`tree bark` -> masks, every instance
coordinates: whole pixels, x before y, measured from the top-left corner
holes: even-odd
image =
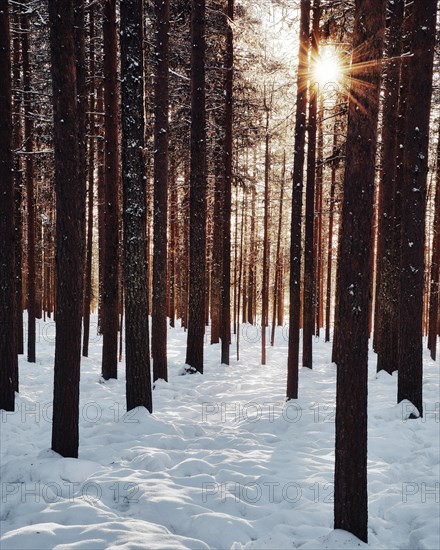
[[[118,295],[119,235],[119,177],[118,120],[119,112],[117,70],[117,38],[116,15],[116,0],[106,0],[103,9],[104,70],[105,137],[105,170],[104,179],[105,183],[104,200],[104,266],[102,311],[103,337],[102,376],[106,380],[117,377],[118,342],[117,338],[118,328],[118,310],[119,306]]]
[[[49,9],[51,55],[52,65],[55,161],[56,219],[56,329],[52,443],[52,449],[65,457],[78,457],[79,385],[80,380],[81,326],[83,288],[85,187],[79,175],[78,162],[78,131],[77,106],[73,0],[49,0]]]
[[[124,290],[125,312],[126,388],[127,411],[142,405],[152,413],[152,400],[150,366],[149,333],[149,325],[147,301],[146,212],[146,188],[145,184],[143,150],[144,145],[143,74],[143,0],[124,0],[120,5],[121,23],[121,82],[122,116],[122,171],[123,193],[124,251]]]
[[[95,161],[95,136],[96,132],[95,123],[95,49],[94,44],[96,39],[95,34],[95,8],[92,4],[89,11],[89,74],[90,78],[89,93],[89,133],[90,131],[88,158],[88,186],[87,195],[88,199],[87,210],[87,235],[85,271],[85,282],[83,328],[83,339],[82,356],[88,357],[90,326],[91,300],[92,298],[92,264],[93,242],[93,223],[94,201],[94,183]]]
[[[205,317],[206,225],[206,123],[205,100],[205,0],[192,0],[191,33],[192,52],[191,63],[191,153],[190,176],[190,251],[188,332],[186,356],[186,364],[203,374],[203,352]]]
[[[228,0],[226,15],[228,19],[227,26],[225,65],[225,137],[224,148],[225,158],[223,216],[223,253],[222,276],[222,302],[221,325],[221,363],[229,365],[230,344],[231,336],[230,288],[231,284],[231,202],[232,176],[233,150],[233,96],[234,66],[234,42],[232,24],[234,17],[234,0]]]
[[[169,0],[155,0],[156,31],[156,59],[154,91],[155,97],[154,146],[154,185],[153,244],[153,285],[152,308],[152,350],[154,381],[160,379],[168,380],[167,365],[167,229],[168,158],[169,126],[168,122],[169,96]]]
[[[306,192],[305,233],[304,262],[304,288],[303,311],[303,348],[302,363],[303,367],[312,368],[312,344],[314,332],[314,314],[315,306],[314,283],[315,271],[314,258],[315,236],[314,232],[315,216],[315,190],[316,156],[317,121],[318,105],[318,84],[310,80],[308,123],[307,131],[308,135],[307,169]],[[314,0],[313,7],[313,16],[311,46],[311,65],[317,62],[319,43],[320,0]]]
[[[36,362],[36,272],[35,249],[36,244],[35,229],[35,207],[34,184],[33,137],[33,123],[31,111],[31,78],[29,56],[29,35],[30,31],[29,18],[24,5],[23,7],[22,18],[22,32],[23,78],[25,130],[24,136],[26,156],[25,167],[27,206],[27,309],[28,316],[27,325],[27,358],[28,362]]]
[[[9,13],[7,0],[0,0],[0,117],[2,121],[0,128],[0,246],[2,253],[0,264],[0,400],[0,408],[9,411],[14,411],[15,403],[15,388],[18,383],[16,379],[18,367],[18,360],[16,343],[15,302],[16,291],[15,276],[14,183],[13,160],[12,92],[11,71]]]
[[[432,254],[430,276],[430,291],[429,314],[428,345],[431,357],[435,362],[436,358],[437,334],[439,311],[439,300],[440,282],[439,278],[440,270],[440,125],[439,128],[439,136],[437,150],[436,185],[434,213],[433,234]]]
[[[289,315],[289,335],[288,342],[287,387],[286,395],[288,400],[298,398],[298,365],[300,318],[301,256],[301,243],[303,178],[306,120],[309,40],[310,12],[310,0],[301,0],[299,59],[298,63],[294,155],[293,182],[291,220],[290,265],[290,273],[289,290],[290,294]]]
[[[402,201],[400,290],[399,325],[399,347],[398,358],[399,366],[398,389],[398,402],[407,399],[417,408],[419,415],[423,417],[422,386],[423,367],[422,362],[422,330],[424,271],[425,221],[426,213],[426,183],[428,167],[429,121],[431,102],[437,0],[420,0],[412,14],[412,30],[411,34],[412,56],[408,62],[409,81],[407,98],[405,139],[404,144]]]
[[[368,523],[367,502],[367,410],[368,334],[370,290],[370,261],[372,250],[372,224],[377,136],[377,126],[380,98],[381,67],[386,7],[386,1],[356,0],[353,42],[353,77],[350,92],[346,165],[344,179],[344,198],[343,202],[339,276],[340,280],[339,314],[340,320],[337,366],[335,477],[334,528],[351,532],[361,540],[367,542]]]

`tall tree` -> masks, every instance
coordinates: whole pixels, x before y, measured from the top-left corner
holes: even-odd
[[[118,139],[118,117],[119,113],[117,69],[118,65],[117,48],[116,0],[105,0],[103,8],[104,77],[105,131],[105,146],[104,237],[104,267],[103,290],[103,339],[102,374],[104,379],[117,378],[117,357],[118,309],[119,305],[118,298],[119,230],[119,162]]]
[[[203,353],[205,314],[206,230],[206,122],[205,99],[205,0],[193,0],[192,4],[191,27],[191,42],[192,46],[191,65],[191,153],[190,176],[190,251],[188,331],[186,359],[188,365],[199,372],[203,373]]]
[[[390,373],[397,370],[397,355],[395,351],[397,347],[397,304],[393,297],[393,292],[392,288],[397,282],[393,276],[394,265],[392,251],[395,227],[396,177],[396,156],[398,144],[397,140],[399,91],[400,77],[400,57],[402,50],[402,42],[401,38],[404,12],[404,0],[393,0],[388,2],[388,12],[390,21],[387,44],[387,67],[384,98],[382,139],[383,147],[381,179],[380,184],[378,246],[378,296],[376,297],[375,332],[378,353],[377,370],[385,370]]]
[[[22,155],[18,154],[18,150],[23,146],[22,121],[22,86],[20,58],[21,56],[21,25],[20,8],[16,8],[12,13],[15,24],[16,30],[13,36],[12,69],[13,79],[12,83],[13,93],[13,150],[15,151],[14,166],[15,208],[15,236],[16,294],[17,344],[17,350],[19,354],[24,354],[23,315],[23,272],[22,250],[23,232],[23,211],[22,207],[23,199],[23,172],[21,159]],[[17,371],[16,382],[16,391],[18,391],[18,373]]]
[[[35,195],[33,145],[33,116],[31,110],[31,71],[29,55],[29,36],[30,32],[29,17],[26,4],[22,8],[22,45],[23,67],[24,113],[25,118],[24,129],[25,150],[27,154],[25,164],[27,216],[27,310],[28,317],[27,322],[27,358],[28,362],[36,362],[36,272],[35,249],[36,245],[35,226]]]
[[[49,0],[49,7],[51,58],[52,64],[55,162],[56,218],[56,331],[53,410],[52,441],[52,449],[65,457],[77,457],[79,440],[78,426],[79,416],[79,396],[81,341],[81,325],[83,288],[85,187],[79,176],[78,163],[78,139],[76,77],[74,31],[74,0]]]
[[[335,529],[345,529],[366,542],[368,527],[367,498],[367,396],[370,271],[371,245],[377,128],[380,97],[381,63],[385,25],[386,1],[356,0],[353,42],[352,82],[350,92],[347,145],[340,248],[339,285],[340,294],[338,303],[340,320],[337,365],[335,477],[334,524]]]
[[[300,314],[300,293],[301,271],[302,206],[304,158],[306,123],[307,97],[308,65],[310,14],[310,0],[301,0],[300,17],[300,34],[298,60],[295,132],[291,223],[290,264],[290,277],[289,288],[290,294],[287,381],[287,399],[296,399],[298,395],[298,366],[299,344]]]
[[[88,357],[92,289],[92,273],[93,239],[94,189],[95,159],[95,135],[97,132],[95,125],[95,91],[97,87],[95,81],[95,12],[96,6],[91,5],[89,9],[89,73],[90,77],[89,94],[89,132],[90,134],[88,156],[89,160],[88,164],[87,217],[87,239],[86,250],[85,273],[84,313],[83,326],[84,324],[82,355]]]
[[[122,163],[124,239],[124,287],[125,307],[126,389],[127,411],[141,405],[152,411],[147,290],[146,225],[146,191],[142,150],[144,146],[143,77],[143,0],[123,0],[120,5],[121,25],[121,87],[122,109]]]
[[[224,160],[225,164],[224,173],[223,220],[223,225],[222,292],[221,323],[221,363],[229,365],[231,329],[230,295],[231,277],[231,202],[233,151],[233,93],[234,71],[234,39],[232,25],[234,17],[234,0],[227,0],[227,29],[225,63],[225,111],[224,122],[225,126],[224,147]]]
[[[15,309],[15,266],[14,189],[12,139],[12,91],[10,45],[9,8],[7,0],[0,0],[0,157],[0,248],[2,252],[2,257],[0,261],[0,402],[0,408],[9,411],[14,411],[14,380],[16,376],[17,360]]]
[[[155,0],[156,35],[155,58],[154,109],[155,113],[154,130],[154,170],[153,265],[152,322],[152,351],[154,380],[161,379],[168,380],[167,367],[167,207],[168,180],[169,112],[169,0]]]
[[[436,186],[434,212],[433,234],[432,255],[431,259],[430,282],[429,324],[428,341],[428,347],[430,351],[431,357],[435,362],[436,358],[437,339],[438,329],[439,312],[440,272],[440,124],[439,127],[439,135],[437,149]]]
[[[436,0],[420,0],[412,11],[411,49],[412,55],[408,62],[408,84],[404,147],[401,234],[400,302],[399,315],[399,345],[398,360],[399,366],[398,389],[398,402],[407,399],[417,408],[419,415],[423,417],[422,386],[423,367],[422,362],[422,328],[424,277],[424,258],[426,203],[426,186],[428,167],[429,122],[431,102],[437,4]]]
[[[315,303],[314,288],[314,257],[315,237],[314,233],[315,215],[315,191],[316,157],[317,120],[318,106],[318,85],[311,76],[309,91],[310,96],[309,101],[308,124],[307,128],[308,136],[307,170],[306,191],[305,234],[304,263],[304,290],[303,313],[303,350],[302,363],[303,367],[312,368],[312,345],[314,330],[314,307]],[[319,44],[320,0],[314,0],[311,45],[311,65],[317,64]]]

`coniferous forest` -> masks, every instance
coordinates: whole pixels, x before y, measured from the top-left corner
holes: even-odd
[[[438,351],[440,332],[440,25],[436,0],[0,0],[0,313],[1,547],[5,549],[205,549],[258,550],[355,548],[433,550],[440,546],[440,385]]]

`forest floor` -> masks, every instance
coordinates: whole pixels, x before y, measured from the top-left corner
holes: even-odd
[[[425,419],[407,420],[412,408],[409,403],[395,405],[397,377],[375,372],[375,354],[371,352],[369,366],[369,545],[365,545],[346,532],[333,530],[333,502],[335,383],[336,367],[330,362],[331,344],[315,341],[313,370],[300,369],[300,398],[295,403],[285,404],[287,341],[279,328],[274,348],[268,348],[268,366],[260,366],[261,344],[255,327],[245,326],[241,332],[241,358],[237,363],[233,343],[231,367],[219,366],[220,346],[206,346],[205,375],[182,375],[187,337],[182,328],[169,329],[169,383],[159,381],[154,391],[154,414],[141,408],[125,413],[125,368],[120,364],[120,378],[104,383],[100,376],[101,340],[98,336],[91,344],[90,357],[82,360],[79,459],[64,459],[50,450],[54,341],[54,324],[39,322],[36,365],[20,359],[20,392],[15,413],[3,413],[1,421],[1,549],[10,549],[198,549],[347,549],[354,548],[432,550],[440,548],[439,393],[439,367],[425,354],[424,387]]]

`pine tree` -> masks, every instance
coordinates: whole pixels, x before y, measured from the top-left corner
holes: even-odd
[[[396,178],[396,168],[398,113],[400,74],[400,57],[402,50],[402,42],[401,38],[404,12],[404,0],[395,0],[388,2],[388,10],[390,22],[387,45],[387,69],[384,96],[382,140],[383,145],[382,166],[379,203],[380,213],[379,217],[378,272],[379,281],[378,288],[378,295],[376,299],[375,330],[378,357],[377,370],[385,370],[390,373],[397,370],[397,355],[395,351],[397,346],[395,326],[397,326],[397,319],[396,310],[398,305],[393,298],[393,287],[397,282],[393,276],[394,271],[392,248],[395,228]]]
[[[74,28],[74,0],[49,0],[50,37],[53,87],[54,143],[55,147],[55,181],[57,217],[56,226],[56,328],[52,441],[52,449],[65,457],[77,457],[79,440],[78,426],[79,416],[79,392],[81,345],[81,325],[83,286],[85,189],[84,182],[80,179],[78,167],[78,132]]]
[[[121,87],[122,111],[122,157],[124,244],[124,281],[125,313],[126,385],[127,411],[139,406],[144,406],[152,413],[152,406],[147,295],[146,221],[146,192],[143,155],[144,139],[143,86],[143,0],[124,0],[121,4]]]
[[[119,251],[119,161],[118,138],[118,116],[119,112],[117,67],[118,63],[117,54],[116,0],[105,0],[103,10],[104,75],[105,138],[105,168],[104,179],[105,183],[104,198],[104,249],[103,305],[103,325],[102,329],[103,337],[102,374],[104,379],[117,378],[117,354],[118,312],[119,304],[118,295]]]
[[[314,287],[315,270],[314,261],[315,233],[314,235],[315,213],[315,191],[316,157],[317,120],[318,106],[318,84],[313,82],[313,76],[310,82],[310,92],[307,132],[308,132],[307,172],[306,189],[305,237],[304,258],[304,291],[303,314],[304,323],[303,330],[303,349],[302,366],[312,368],[312,344],[314,329],[314,308],[315,304]],[[319,45],[320,0],[314,0],[311,46],[311,64],[316,63],[318,55]]]
[[[154,195],[153,244],[154,248],[153,265],[152,327],[152,351],[154,379],[168,379],[167,368],[167,239],[168,179],[169,113],[169,0],[155,0],[155,7],[156,43],[155,50],[155,69],[154,102],[155,115],[154,130]]]
[[[205,302],[206,240],[206,123],[205,100],[205,0],[193,0],[192,4],[191,27],[191,42],[192,46],[191,69],[191,153],[190,176],[190,253],[188,331],[186,361],[189,366],[201,373],[203,372],[203,353],[205,314]]]
[[[334,528],[348,530],[362,540],[367,542],[367,401],[368,339],[371,245],[377,130],[380,96],[381,68],[386,6],[386,1],[356,0],[353,39],[353,77],[350,93],[342,224],[340,245],[339,288],[340,294],[338,303],[340,323],[337,362],[335,475]]]
[[[0,408],[9,411],[14,411],[14,380],[16,376],[17,364],[15,296],[15,255],[14,204],[14,186],[12,142],[12,93],[11,70],[9,12],[7,0],[0,0],[0,146],[0,247],[2,254],[0,262]]]
[[[400,300],[399,315],[399,343],[398,360],[399,366],[398,389],[398,402],[407,399],[417,408],[419,415],[423,417],[422,386],[422,333],[424,270],[425,223],[426,211],[426,184],[428,167],[429,122],[431,102],[437,2],[433,0],[420,0],[412,11],[411,51],[413,56],[408,60],[408,83],[403,165],[402,209],[401,232]]]
[[[289,326],[287,378],[287,399],[296,399],[298,395],[298,365],[300,318],[300,294],[301,272],[302,208],[304,156],[306,120],[309,40],[310,14],[310,0],[301,0],[300,25],[300,34],[298,60],[296,110],[293,179],[291,219],[290,266],[290,274],[289,289],[290,293],[289,316]]]
[[[232,132],[233,120],[233,93],[234,71],[234,39],[232,25],[234,17],[234,0],[227,0],[227,31],[225,61],[225,110],[224,125],[225,129],[224,146],[224,161],[225,165],[224,172],[223,219],[223,233],[222,284],[221,325],[221,363],[229,366],[230,344],[231,336],[230,332],[231,316],[230,308],[231,264],[231,203],[233,152],[233,136]]]

